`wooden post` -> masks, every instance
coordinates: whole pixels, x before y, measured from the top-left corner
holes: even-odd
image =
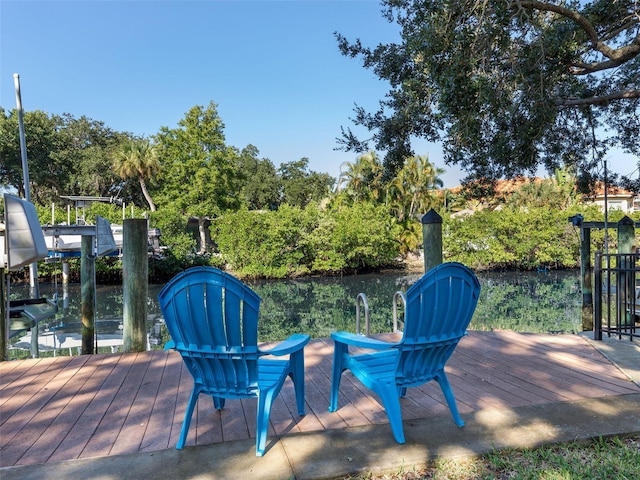
[[[146,350],[146,325],[148,288],[147,219],[125,219],[123,223],[123,331],[124,352],[140,352]]]
[[[618,245],[618,254],[629,254],[634,253],[635,241],[635,234],[634,221],[626,215],[618,223],[618,235],[617,239]]]
[[[589,331],[593,330],[593,304],[591,255],[590,252],[590,228],[580,227],[580,233],[581,231],[580,258],[581,281],[582,287],[582,327],[583,331]]]
[[[434,209],[430,209],[428,213],[423,216],[421,221],[422,225],[424,260],[425,273],[431,269],[442,263],[443,259],[442,248],[443,248],[442,239],[442,218]]]
[[[6,276],[4,266],[0,266],[0,311],[1,315],[0,322],[0,361],[8,360],[9,321],[8,302],[6,297],[5,288]],[[0,241],[5,241],[2,238]]]
[[[94,236],[84,235],[81,238],[81,309],[82,335],[82,343],[81,354],[91,354],[95,353],[95,261],[93,249]]]
[[[618,304],[623,307],[618,313],[621,324],[627,326],[633,323],[631,317],[635,312],[635,282],[633,269],[635,262],[630,258],[635,249],[635,234],[634,221],[626,215],[617,223],[617,232],[618,254],[618,263],[617,267],[618,273],[617,285],[618,297]]]

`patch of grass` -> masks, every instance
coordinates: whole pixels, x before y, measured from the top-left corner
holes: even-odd
[[[345,480],[510,480],[600,480],[604,479],[631,480],[640,479],[640,434],[622,437],[600,438],[585,442],[577,442],[548,445],[533,449],[513,450],[501,450],[473,459],[458,460],[440,459],[425,467],[412,469],[405,467],[395,472],[386,474],[367,474],[358,476],[346,477]]]

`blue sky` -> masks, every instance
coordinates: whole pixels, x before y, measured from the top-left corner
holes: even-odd
[[[253,1],[144,1],[62,1],[0,0],[0,105],[8,110],[16,106],[13,73],[19,73],[23,106],[26,111],[42,110],[52,114],[68,113],[101,121],[114,130],[150,136],[164,126],[173,128],[191,107],[215,102],[225,126],[226,143],[241,149],[251,143],[259,149],[261,158],[268,158],[276,165],[308,157],[310,169],[338,176],[341,163],[355,160],[356,154],[335,151],[341,126],[351,126],[354,103],[373,110],[389,88],[370,71],[364,69],[359,61],[341,56],[333,32],[338,31],[351,40],[359,38],[369,47],[398,39],[398,27],[384,20],[378,0],[310,1],[302,0],[280,1],[261,0]],[[437,166],[447,169],[443,179],[448,187],[456,185],[464,174],[443,163],[440,147],[422,141],[415,146],[416,154],[425,155]],[[609,169],[625,175],[635,170],[635,160],[610,159]]]

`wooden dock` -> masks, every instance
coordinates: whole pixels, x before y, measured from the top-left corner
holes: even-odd
[[[0,362],[0,466],[29,465],[74,459],[163,450],[175,446],[193,381],[176,352],[151,351],[141,353],[76,356]],[[506,331],[474,332],[464,338],[448,364],[447,371],[463,420],[466,413],[488,408],[512,407],[638,393],[640,389],[580,335],[521,334]],[[269,436],[301,432],[331,430],[363,425],[389,423],[378,399],[347,372],[342,382],[339,411],[332,413],[327,411],[333,346],[330,339],[315,339],[305,349],[307,415],[297,416],[292,383],[287,381],[272,410]],[[201,396],[193,418],[187,445],[202,445],[255,437],[255,400],[227,401],[224,411],[215,411],[210,397]],[[402,402],[404,420],[450,415],[438,385],[431,382],[423,387],[410,389]]]

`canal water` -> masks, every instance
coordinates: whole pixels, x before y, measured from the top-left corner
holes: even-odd
[[[262,298],[259,337],[261,341],[276,341],[298,332],[307,333],[314,338],[327,337],[335,330],[356,331],[356,296],[364,292],[368,299],[371,334],[393,331],[393,298],[396,291],[405,291],[421,274],[386,273],[333,277],[316,277],[282,280],[267,280],[247,282]],[[575,333],[581,330],[581,293],[579,285],[579,270],[542,272],[490,272],[477,274],[483,290],[470,329],[479,330],[506,329],[519,332],[544,333]],[[61,285],[40,284],[41,296],[51,297],[56,293],[60,301],[58,314],[48,322],[41,324],[39,333],[42,350],[69,349],[78,339],[80,331],[80,285],[70,285],[65,295]],[[99,347],[116,352],[122,337],[122,286],[96,286],[96,332]],[[167,337],[157,300],[162,285],[150,285],[146,301],[148,317],[147,327],[150,348],[161,348]],[[29,332],[13,339],[15,356],[22,351],[28,356]],[[11,291],[13,298],[27,298],[28,286],[14,286]],[[364,332],[364,309],[361,307],[361,324]]]

